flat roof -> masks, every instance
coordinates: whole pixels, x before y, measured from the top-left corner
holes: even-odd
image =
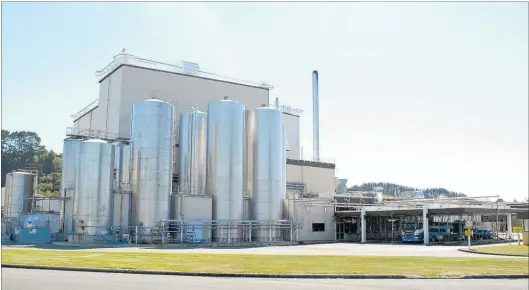
[[[307,160],[303,160],[293,159],[288,158],[287,157],[286,164],[293,165],[309,167],[314,167],[331,169],[335,169],[336,165],[333,163],[327,162],[323,162]]]
[[[102,70],[96,71],[96,76],[100,76],[99,84],[110,75],[121,67],[126,66],[136,68],[173,74],[204,79],[257,88],[269,90],[273,89],[273,86],[265,82],[256,82],[237,79],[194,69],[186,68],[182,66],[155,61],[137,57],[137,56],[122,53],[115,56],[114,57],[113,61],[104,68]]]

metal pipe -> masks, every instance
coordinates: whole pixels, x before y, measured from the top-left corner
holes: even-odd
[[[319,161],[320,156],[319,137],[319,88],[318,71],[314,70],[312,73],[312,81],[313,103],[313,155],[314,161]]]

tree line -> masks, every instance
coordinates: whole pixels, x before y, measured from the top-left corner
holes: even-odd
[[[2,177],[0,186],[5,187],[6,174],[15,170],[23,169],[24,170],[37,170],[39,174],[39,190],[42,195],[49,196],[59,196],[61,188],[62,154],[58,154],[52,150],[47,150],[41,143],[41,139],[37,133],[29,131],[11,131],[2,129],[1,134],[1,159],[2,157],[1,171]]]
[[[447,190],[448,189],[442,188],[432,188],[420,189],[391,183],[379,182],[372,182],[368,183],[364,183],[360,185],[355,185],[350,188],[351,191],[374,191],[375,188],[381,188],[383,194],[393,196],[398,196],[401,192],[412,191],[422,191],[425,198],[437,198],[441,196],[450,197],[465,197],[465,194]]]

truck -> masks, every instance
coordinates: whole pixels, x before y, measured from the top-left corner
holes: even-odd
[[[415,222],[404,222],[401,227],[401,242],[421,242],[424,240],[423,235],[423,223],[414,221]]]
[[[401,237],[401,242],[424,242],[424,235],[423,222],[406,222],[402,224]],[[433,242],[444,241],[449,241],[453,239],[451,234],[453,230],[453,225],[433,225],[429,227],[429,241]]]

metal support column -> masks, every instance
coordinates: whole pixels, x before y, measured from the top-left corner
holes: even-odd
[[[425,245],[429,244],[429,225],[428,210],[428,206],[429,205],[425,204],[423,206],[423,225],[424,243]]]
[[[507,235],[509,239],[512,239],[512,216],[509,212],[509,214],[507,214]]]
[[[362,243],[366,243],[366,213],[365,208],[362,208],[361,211],[361,241]]]

